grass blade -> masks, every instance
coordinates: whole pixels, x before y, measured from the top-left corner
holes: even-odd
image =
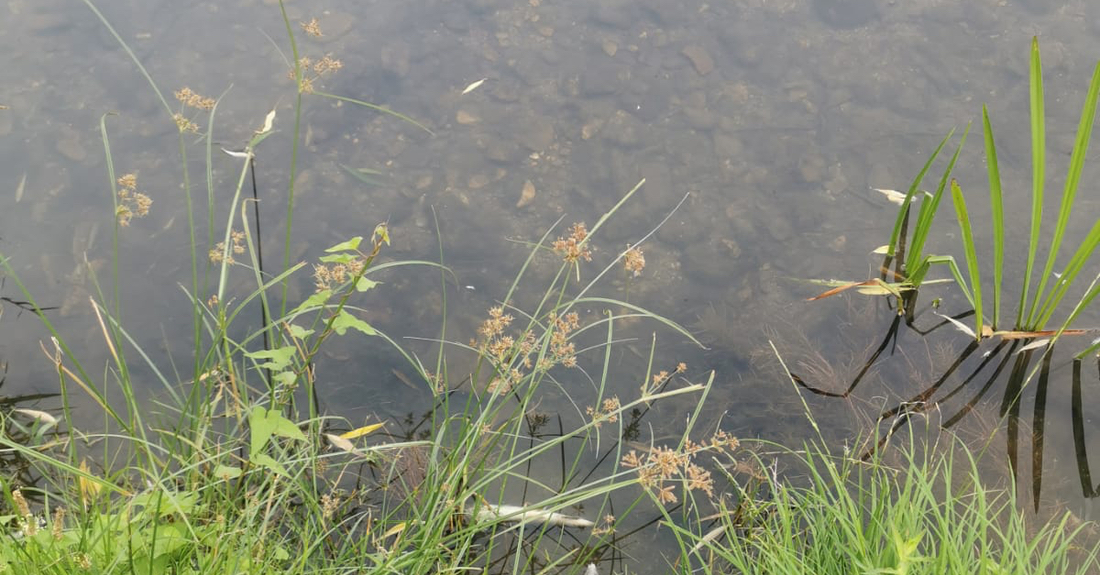
[[[1058,218],[1047,261],[1028,319],[1030,325],[1035,309],[1035,304],[1043,292],[1047,280],[1051,275],[1058,250],[1071,214],[1075,196],[1080,179],[1095,119],[1097,103],[1100,96],[1100,62],[1095,68],[1079,123],[1075,145],[1072,153]],[[1044,300],[1038,316],[1038,323],[1035,327],[1041,327],[1056,307],[1081,267],[1093,251],[1085,248],[1096,239],[1091,232],[1080,246],[1057,283]]]
[[[906,263],[906,270],[914,268],[924,257],[923,248],[929,234],[931,226],[951,173],[965,143],[969,129],[968,125],[953,156],[945,170],[938,185],[936,193],[929,199],[923,202],[919,214],[918,220],[914,229]],[[913,282],[918,288],[919,283]]]
[[[1030,107],[1032,142],[1033,185],[1030,235],[1027,261],[1024,274],[1024,281],[1017,313],[1016,328],[1030,327],[1030,320],[1024,325],[1024,310],[1027,304],[1031,277],[1038,244],[1043,207],[1045,152],[1045,119],[1041,64],[1040,55],[1037,37],[1033,37],[1031,46],[1030,67]]]
[[[961,233],[973,296],[974,313],[976,326],[974,331],[977,339],[981,339],[983,330],[982,301],[982,294],[977,255],[967,208],[961,189],[954,177],[951,181],[951,193]]]
[[[994,136],[987,107],[983,105],[982,111],[984,140],[987,164],[992,222],[994,258],[993,303],[992,330],[996,330],[999,323],[1001,300],[1001,290],[1003,274],[1004,238],[1004,222],[1002,188]]]
[[[953,128],[941,141],[937,146],[911,184],[899,209],[894,228],[892,232],[887,255],[891,257],[895,255],[902,229],[904,225],[913,198],[921,182],[934,161],[946,143],[953,136],[954,130]]]

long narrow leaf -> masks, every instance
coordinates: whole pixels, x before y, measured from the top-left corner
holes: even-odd
[[[887,254],[891,257],[895,255],[903,226],[912,200],[925,175],[944,146],[954,134],[953,128],[941,141],[937,146],[911,184],[899,209],[898,213],[892,233]]]
[[[951,179],[951,193],[960,229],[972,289],[975,321],[976,325],[974,332],[977,339],[981,339],[983,323],[982,308],[982,293],[976,249],[966,203],[957,180]]]
[[[1031,277],[1038,245],[1043,206],[1045,153],[1045,119],[1041,64],[1040,55],[1037,37],[1033,37],[1031,46],[1030,67],[1030,107],[1032,142],[1033,185],[1030,236],[1027,261],[1024,274],[1024,281],[1017,313],[1016,328],[1024,327],[1024,311],[1028,300]],[[1035,301],[1039,300],[1037,295]]]
[[[984,140],[987,165],[992,222],[994,258],[993,301],[992,329],[996,330],[999,324],[1001,301],[1001,291],[1003,275],[1004,241],[1004,223],[1002,189],[997,154],[992,126],[989,118],[987,106],[982,107]]]
[[[1032,321],[1036,303],[1042,294],[1047,280],[1052,274],[1055,260],[1070,216],[1083,167],[1095,119],[1097,103],[1100,96],[1100,62],[1095,68],[1079,123],[1076,141],[1072,154],[1058,218],[1046,264],[1028,316],[1028,324]],[[1080,246],[1071,263],[1076,263],[1078,267],[1071,273],[1068,265],[1059,282],[1045,298],[1038,318],[1040,322],[1046,321],[1065,293],[1080,267],[1092,252],[1092,249],[1082,251],[1093,237],[1091,233],[1089,238]],[[1031,327],[1042,328],[1042,323]]]
[[[951,173],[965,143],[970,128],[969,123],[952,158],[943,173],[935,193],[932,198],[922,203],[919,217],[913,235],[906,261],[906,270],[912,269],[924,256],[923,251],[924,245],[930,233],[931,226]],[[919,283],[914,281],[914,285],[919,287]]]
[[[1068,288],[1074,281],[1090,257],[1100,244],[1100,220],[1097,220],[1070,260],[1058,281],[1053,288],[1038,316],[1038,323],[1040,328],[1048,321],[1063,298]]]

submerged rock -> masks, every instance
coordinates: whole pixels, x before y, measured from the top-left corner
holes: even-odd
[[[874,0],[814,0],[812,4],[815,13],[821,21],[830,27],[838,29],[852,29],[866,26],[879,18],[878,6]]]

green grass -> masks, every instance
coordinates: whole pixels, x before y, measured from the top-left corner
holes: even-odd
[[[671,525],[679,538],[685,564],[679,572],[705,573],[784,574],[977,574],[1091,573],[1100,567],[1096,547],[1084,548],[1083,526],[1067,513],[1045,524],[1018,511],[1013,491],[984,485],[976,456],[949,438],[939,447],[898,438],[892,449],[893,463],[877,458],[866,463],[815,442],[797,451],[774,445],[759,445],[758,468],[765,470],[777,460],[789,466],[783,477],[767,476],[743,483],[739,505],[728,505],[709,522],[699,521],[694,530]]]
[[[668,365],[655,336],[647,358],[630,374],[616,373],[611,357],[624,345],[621,324],[645,320],[677,339],[698,343],[684,328],[654,312],[604,293],[607,277],[621,273],[627,250],[588,264],[588,251],[603,227],[645,182],[628,191],[591,226],[558,231],[560,220],[530,245],[528,257],[473,341],[442,321],[430,359],[416,355],[364,319],[363,310],[390,297],[378,276],[423,266],[439,272],[443,294],[450,279],[443,244],[437,261],[389,260],[390,243],[403,240],[384,222],[325,250],[314,262],[316,292],[293,302],[288,287],[307,267],[285,255],[279,271],[262,269],[256,221],[249,220],[245,188],[253,161],[269,138],[282,138],[274,111],[257,120],[229,203],[219,203],[211,172],[217,100],[201,111],[172,107],[123,39],[89,0],[85,2],[125,50],[166,109],[166,120],[178,128],[179,158],[188,216],[191,280],[179,302],[191,309],[191,356],[182,369],[158,363],[122,318],[119,244],[136,199],[116,172],[107,115],[100,121],[114,228],[114,263],[106,290],[96,282],[92,306],[111,360],[104,369],[88,367],[14,271],[21,254],[0,254],[0,265],[54,338],[47,367],[56,373],[61,415],[4,411],[2,453],[33,470],[38,480],[0,475],[0,573],[205,574],[244,573],[579,573],[596,563],[598,572],[622,571],[624,547],[653,571],[787,569],[808,572],[916,572],[926,566],[1001,565],[1007,573],[1066,562],[1069,538],[1055,524],[1030,539],[1021,532],[1009,497],[978,489],[972,459],[960,505],[936,506],[934,497],[952,467],[933,457],[909,459],[907,468],[865,467],[813,447],[797,459],[810,481],[769,480],[747,484],[715,463],[746,458],[723,430],[696,428],[716,375]],[[360,337],[363,345],[388,346],[433,400],[422,421],[403,436],[378,423],[353,422],[321,409],[315,375],[326,345],[335,337]],[[289,170],[284,253],[290,254],[303,101],[315,97],[333,98],[381,111],[430,133],[427,127],[404,115],[354,98],[307,89],[321,75],[305,66],[293,26],[283,10],[295,95],[291,156],[278,163]],[[648,516],[667,526],[681,543],[679,556],[657,559],[629,546]],[[671,401],[691,410],[672,444],[654,445],[641,429],[668,425],[647,420],[655,406]],[[189,155],[200,122],[208,202],[193,202]],[[925,201],[912,262],[917,268],[941,261],[919,255],[935,208]],[[72,409],[79,405],[99,408],[103,424],[96,429],[75,428]],[[477,356],[473,373],[451,374],[447,359],[459,353]],[[540,407],[556,395],[573,405],[552,418]],[[718,512],[726,533],[750,536],[718,539],[708,518]],[[934,549],[953,560],[933,563],[932,534],[953,534]],[[139,380],[155,383],[153,402],[140,400]],[[622,380],[632,377],[639,392],[622,398]],[[989,545],[986,563],[973,551],[978,540]],[[245,327],[258,305],[263,311],[259,327]],[[232,290],[230,278],[251,280],[248,290]],[[531,270],[555,265],[548,283]],[[725,481],[736,488],[733,498],[723,496]],[[555,473],[539,472],[551,460]]]
[[[885,443],[873,436],[840,449],[828,446],[803,397],[803,411],[817,433],[817,440],[796,449],[763,441],[752,447],[751,460],[742,454],[724,465],[724,469],[752,469],[728,476],[737,496],[724,502],[716,513],[688,522],[665,521],[680,542],[680,572],[763,574],[975,574],[1090,573],[1100,569],[1100,546],[1095,528],[1067,511],[1051,513],[1049,519],[1020,512],[1014,489],[989,485],[990,465],[980,463],[989,445],[972,450],[966,443],[922,418],[929,425],[887,435]]]

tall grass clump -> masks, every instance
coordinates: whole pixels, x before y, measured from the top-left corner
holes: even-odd
[[[674,533],[680,547],[677,573],[796,574],[968,574],[1091,573],[1100,568],[1100,552],[1095,525],[1066,512],[1045,519],[1019,511],[1015,488],[991,485],[980,461],[988,446],[976,452],[954,434],[936,429],[926,417],[927,428],[912,427],[907,439],[904,432],[887,436],[889,448],[864,450],[862,446],[877,444],[873,436],[837,447],[828,445],[803,396],[803,413],[817,435],[798,449],[761,440],[747,440],[734,458],[719,453],[715,463],[724,470],[730,493],[713,513],[678,522],[666,514],[665,523]],[[786,363],[772,344],[772,348],[784,370]],[[799,384],[793,376],[789,379],[797,394]]]
[[[946,434],[929,444],[913,439],[893,445],[889,462],[884,456],[863,462],[847,453],[813,441],[798,451],[769,443],[755,448],[769,456],[758,463],[763,470],[781,465],[786,471],[766,473],[740,487],[740,504],[726,507],[692,531],[675,527],[685,562],[680,573],[796,574],[819,575],[854,573],[902,575],[933,574],[974,574],[1093,573],[1100,568],[1096,547],[1084,548],[1086,527],[1068,513],[1041,524],[1018,510],[1013,490],[986,485],[975,456],[959,441]]]

